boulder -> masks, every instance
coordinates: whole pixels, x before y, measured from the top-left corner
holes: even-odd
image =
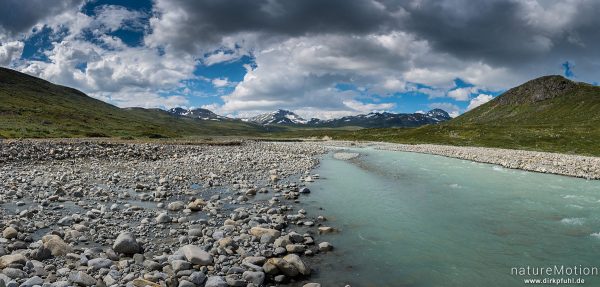
[[[318,230],[319,234],[325,234],[334,233],[336,231],[333,227],[321,226],[322,227],[318,227]]]
[[[322,242],[318,244],[319,250],[319,251],[324,252],[330,251],[334,248],[333,247],[329,242]]]
[[[265,273],[263,272],[255,271],[257,272],[249,271],[245,271],[242,276],[243,279],[249,283],[252,283],[257,286],[262,286],[263,283],[265,279]]]
[[[161,287],[160,285],[145,279],[139,278],[137,278],[132,281],[132,285],[136,287],[149,287],[147,286],[154,287]]]
[[[69,281],[70,281],[74,284],[81,286],[92,286],[97,284],[96,279],[90,275],[82,271],[77,271],[79,272],[74,272],[70,273],[69,277]]]
[[[250,234],[257,237],[261,237],[265,234],[275,238],[279,237],[281,234],[281,232],[277,230],[273,229],[266,228],[260,227],[252,227],[250,230]]]
[[[206,204],[207,203],[203,200],[201,199],[197,199],[189,203],[187,207],[191,210],[194,211],[201,211],[204,207]]]
[[[122,232],[116,238],[113,245],[113,249],[115,252],[130,255],[142,252],[142,248],[139,243],[138,243],[134,234],[130,232]]]
[[[228,285],[226,281],[220,276],[210,276],[206,281],[205,285],[203,286],[208,287],[228,287]]]
[[[306,188],[308,187],[303,187],[301,188],[300,188],[298,192],[301,193],[306,194],[310,193],[310,189]]]
[[[185,203],[182,201],[176,201],[168,204],[167,209],[171,211],[176,211],[183,210],[185,207]]]
[[[266,270],[264,271],[270,274],[277,274],[280,272],[287,276],[292,277],[296,277],[299,273],[298,269],[293,265],[285,260],[281,258],[269,258],[263,267]],[[272,265],[277,267],[278,272],[274,270],[272,270],[271,266],[267,265]]]
[[[108,268],[112,265],[113,265],[112,261],[110,259],[102,258],[95,258],[88,261],[87,264],[92,270],[98,270],[102,268]]]
[[[170,223],[172,220],[170,216],[165,212],[161,213],[156,217],[156,222],[159,223]]]
[[[294,253],[303,253],[306,249],[306,245],[300,244],[289,244],[285,246],[287,252]]]
[[[2,269],[13,264],[18,264],[25,265],[27,261],[27,259],[24,255],[20,254],[12,254],[10,255],[5,255],[1,257],[0,258],[0,269]]]
[[[44,280],[40,277],[39,276],[35,276],[33,277],[28,279],[20,285],[18,286],[21,287],[26,287],[41,286],[44,284]]]
[[[6,228],[5,228],[2,233],[3,237],[7,239],[13,239],[17,237],[18,235],[18,231],[14,228],[10,226]]]
[[[63,256],[67,254],[72,252],[72,247],[69,245],[60,237],[58,235],[50,234],[51,235],[46,235],[42,237],[42,242],[44,247],[50,250],[51,254],[54,256]]]
[[[208,265],[213,265],[213,259],[211,255],[200,247],[195,245],[186,245],[180,248],[180,252],[185,256],[188,261],[195,265],[199,265],[203,266]]]
[[[27,277],[27,273],[19,269],[15,268],[4,268],[1,272],[5,275],[12,279],[20,279],[25,278]]]
[[[310,275],[311,271],[310,267],[304,262],[301,259],[298,255],[294,254],[289,254],[282,258],[282,259],[293,265],[300,273],[300,274],[305,275],[305,276]]]
[[[173,260],[171,263],[172,268],[175,273],[176,273],[183,270],[187,270],[191,269],[192,266],[191,266],[190,262],[183,260]]]

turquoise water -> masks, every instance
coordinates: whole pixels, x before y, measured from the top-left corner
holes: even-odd
[[[600,286],[600,276],[511,276],[511,267],[551,267],[555,265],[595,267],[600,265],[600,232],[600,203],[600,182],[507,169],[496,166],[430,155],[365,149],[353,149],[362,156],[352,161],[337,160],[328,155],[317,170],[322,179],[311,185],[312,192],[307,200],[307,208],[315,215],[325,215],[330,220],[325,224],[341,229],[339,234],[321,236],[319,240],[330,241],[337,248],[329,255],[320,257],[319,270],[313,280],[328,286],[342,286],[347,283],[356,286],[527,286],[522,281],[527,278],[582,278],[586,280],[585,286]]]

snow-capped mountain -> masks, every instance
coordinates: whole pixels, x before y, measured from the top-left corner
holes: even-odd
[[[263,125],[271,125],[275,124],[282,125],[305,125],[308,121],[294,113],[289,111],[280,109],[274,112],[257,115],[257,116],[247,119],[247,121],[252,122]]]
[[[432,119],[437,120],[438,122],[450,120],[451,118],[447,112],[441,109],[433,109],[426,113],[426,115]]]
[[[370,127],[414,127],[446,121],[451,119],[448,113],[440,109],[435,109],[425,113],[400,114],[385,112],[377,112],[326,120],[322,120],[314,118],[307,121],[294,113],[286,110],[280,110],[270,113],[262,114],[246,120],[248,121],[263,125],[293,125],[311,127],[340,127],[347,126]]]
[[[265,126],[274,125],[299,126],[308,127],[329,127],[333,128],[337,127],[352,126],[371,128],[396,127],[416,127],[428,124],[434,124],[452,119],[448,113],[440,109],[434,109],[425,113],[400,114],[385,112],[373,112],[371,113],[326,120],[314,118],[307,120],[290,111],[281,109],[270,113],[261,114],[251,118],[241,120]],[[235,120],[218,115],[209,110],[200,108],[196,109],[172,108],[168,112],[177,116],[193,118],[205,120]]]
[[[187,117],[200,119],[205,120],[217,120],[226,119],[224,118],[226,117],[220,116],[209,110],[200,108],[194,109],[186,109],[178,107],[177,108],[173,108],[167,111],[170,113],[177,116]]]
[[[353,116],[348,116],[340,118],[327,120],[311,120],[311,126],[318,127],[331,127],[354,126],[370,128],[389,127],[416,127],[428,124],[434,124],[445,121],[450,120],[451,118],[448,113],[440,109],[435,109],[425,113],[414,113],[410,114],[382,112],[375,112]]]

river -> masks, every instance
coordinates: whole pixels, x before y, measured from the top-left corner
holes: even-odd
[[[319,256],[318,273],[310,279],[326,286],[424,286],[526,286],[523,280],[531,278],[584,279],[587,287],[600,283],[600,276],[553,275],[549,276],[520,276],[514,268],[554,267],[583,272],[600,266],[600,182],[554,175],[542,174],[502,168],[497,166],[432,155],[378,150],[366,148],[349,149],[361,156],[352,160],[337,160],[330,154],[324,157],[316,171],[322,178],[309,186],[312,191],[305,204],[307,211],[328,217],[326,224],[338,228],[340,233],[322,236],[318,239],[331,242],[336,248],[330,255]]]

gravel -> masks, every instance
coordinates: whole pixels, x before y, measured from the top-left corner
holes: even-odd
[[[29,140],[0,141],[0,272],[0,285],[15,286],[259,286],[295,284],[309,279],[311,270],[304,257],[321,252],[315,241],[323,216],[308,214],[296,206],[310,190],[304,185],[319,178],[310,172],[318,163],[318,157],[329,150],[319,143],[276,143],[247,141],[234,145],[184,145],[75,140],[55,141]],[[275,246],[276,241],[286,245]]]

